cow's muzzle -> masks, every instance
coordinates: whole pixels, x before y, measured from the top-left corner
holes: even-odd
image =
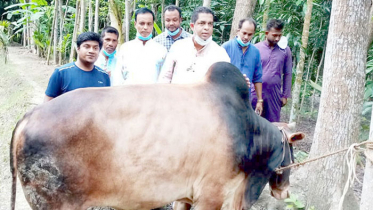
[[[271,195],[278,200],[282,200],[290,197],[290,194],[287,186],[284,190],[272,189],[271,190]]]

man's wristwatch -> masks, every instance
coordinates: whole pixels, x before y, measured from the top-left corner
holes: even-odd
[[[258,99],[257,102],[259,103],[263,103],[264,102],[263,99]]]

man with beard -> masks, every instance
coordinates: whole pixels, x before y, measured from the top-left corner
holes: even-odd
[[[212,10],[206,7],[199,7],[194,10],[191,19],[190,27],[193,31],[193,36],[179,41],[173,44],[166,59],[159,77],[158,82],[163,83],[194,83],[203,80],[204,77],[210,66],[216,62],[223,61],[229,62],[230,60],[225,50],[213,41],[212,38],[214,18],[214,14]]]
[[[103,29],[101,36],[103,42],[103,46],[101,51],[99,54],[98,60],[95,63],[95,65],[101,68],[107,72],[111,79],[111,74],[115,69],[117,61],[117,59],[115,56],[118,43],[119,33],[116,28],[109,26],[108,26]]]
[[[152,34],[155,17],[153,12],[147,8],[140,8],[135,13],[135,20],[134,24],[137,31],[136,37],[135,39],[125,43],[121,46],[120,53],[118,57],[118,62],[113,77],[113,85],[132,84],[149,84],[156,83],[162,65],[167,52],[166,48],[152,39]]]
[[[255,107],[252,107],[255,109],[256,113],[261,114],[263,109],[262,88],[262,68],[260,54],[258,49],[252,44],[250,42],[255,33],[256,27],[256,22],[251,18],[240,19],[238,26],[237,35],[234,39],[224,43],[222,46],[227,52],[231,60],[231,63],[237,67],[241,72],[243,74],[247,76],[253,84],[253,87],[250,88],[255,90],[258,99]]]
[[[55,70],[51,76],[48,84],[44,101],[45,102],[49,101],[56,97],[65,93],[79,88],[94,87],[101,87],[110,86],[110,80],[109,76],[105,71],[98,67],[94,65],[98,57],[100,50],[102,46],[102,42],[99,34],[91,32],[87,32],[79,35],[77,39],[77,61],[62,66],[55,69]]]
[[[255,45],[259,50],[260,54],[263,72],[262,81],[263,111],[262,116],[271,122],[280,122],[280,115],[281,107],[285,106],[287,102],[287,98],[291,97],[292,71],[292,55],[289,47],[285,45],[279,44],[284,24],[281,20],[272,19],[268,21],[265,34],[265,41],[260,42]],[[254,108],[258,98],[254,91],[252,94],[253,97],[252,104]]]
[[[167,51],[169,51],[172,44],[179,40],[184,39],[191,36],[191,34],[190,34],[183,29],[180,25],[182,21],[181,10],[180,8],[174,5],[168,5],[164,10],[164,15],[165,25],[166,31],[154,38],[155,41],[161,44],[167,48]]]

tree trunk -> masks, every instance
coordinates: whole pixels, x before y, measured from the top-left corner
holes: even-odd
[[[292,104],[290,118],[290,123],[295,122],[299,113],[299,106],[300,94],[304,69],[305,60],[306,54],[305,50],[306,51],[308,43],[309,36],[309,32],[311,17],[313,4],[313,0],[307,0],[307,9],[304,21],[302,36],[302,46],[300,49],[300,58],[297,66],[295,82],[294,82],[292,94]]]
[[[92,28],[93,23],[93,19],[92,8],[92,4],[91,0],[88,0],[89,14],[88,21],[89,19],[88,27],[88,31],[92,31],[93,27]]]
[[[129,40],[130,23],[131,19],[130,18],[131,9],[130,4],[130,0],[125,0],[125,42],[128,42]]]
[[[81,12],[80,17],[79,32],[80,33],[84,32],[85,26],[86,9],[87,3],[86,5],[86,0],[80,0],[81,4],[80,10]]]
[[[211,0],[203,0],[203,6],[206,7],[210,8],[211,2]]]
[[[34,32],[36,29],[36,22],[34,21],[31,22],[30,20],[29,30],[30,32],[30,45],[32,53],[37,54],[35,42],[33,37],[34,33]]]
[[[27,25],[23,25],[23,47],[26,47],[27,31],[26,30]]]
[[[26,45],[29,50],[30,48],[30,33],[29,26],[30,28],[29,23],[29,22],[27,19],[26,24],[26,31],[27,31],[26,35],[27,45]]]
[[[363,101],[367,52],[366,47],[368,43],[369,16],[371,1],[365,0],[333,0],[327,44],[320,107],[312,145],[310,154],[310,158],[329,153],[341,149],[346,148],[356,141],[359,134],[361,109]],[[324,159],[322,159],[308,165],[308,177],[307,206],[313,206],[319,210],[338,209],[339,203],[347,177],[347,168],[344,162],[344,154],[340,154]],[[347,206],[356,204],[353,199],[349,202],[344,201],[344,209],[358,209],[358,207]]]
[[[70,55],[69,62],[73,62],[74,59],[76,54],[76,42],[79,25],[80,19],[80,0],[77,0],[76,5],[76,12],[74,24],[74,29],[72,38],[71,49]]]
[[[51,48],[53,39],[53,37],[55,29],[55,25],[56,17],[57,13],[54,13],[54,15],[52,23],[52,28],[50,36],[50,39],[49,43],[50,43],[48,47],[47,56],[47,65],[49,65],[50,55]]]
[[[263,16],[262,31],[266,31],[266,26],[268,18],[268,16],[270,8],[271,0],[266,0],[265,6],[265,10]]]
[[[62,11],[62,2],[63,4],[62,0],[59,0],[59,6],[58,4],[60,19],[59,17],[60,26],[59,43],[59,47],[60,49],[58,51],[58,64],[61,65],[62,63],[62,54],[63,48],[62,50],[63,36],[63,29],[64,19],[64,15]],[[68,4],[68,1],[67,2]],[[67,4],[66,5],[67,7]]]
[[[372,21],[373,13],[373,7],[371,7],[370,10],[370,17],[371,17],[369,21],[370,22],[369,27],[369,42],[367,48],[368,51],[369,49],[369,48],[373,41],[373,19]]]
[[[161,15],[161,20],[162,28],[161,28],[162,30],[163,32],[165,27],[164,22],[164,11],[163,13],[165,5],[165,0],[162,0],[161,7],[161,12],[162,10]]]
[[[120,46],[124,41],[122,29],[123,24],[121,19],[122,15],[119,7],[114,0],[109,0],[109,12],[110,20],[111,24],[110,25],[118,30],[119,34],[118,43]]]
[[[67,11],[67,7],[69,3],[69,0],[66,1],[65,12],[63,16],[62,16],[60,28],[61,33],[60,36],[60,42],[61,44],[60,43],[61,47],[63,42],[64,28],[64,20],[66,19]],[[63,64],[62,60],[66,59],[66,49],[62,49],[63,53],[61,51],[60,56],[60,61],[59,63],[60,65]],[[61,3],[62,5],[62,2]]]
[[[158,15],[158,5],[160,4],[156,3],[152,3],[154,4],[151,4],[151,9],[153,12],[155,17],[159,16]]]
[[[54,34],[54,38],[53,55],[53,60],[55,64],[58,64],[58,55],[57,51],[58,41],[58,30],[59,24],[57,23],[59,23],[58,19],[59,15],[58,8],[59,8],[58,4],[60,3],[60,0],[55,0],[55,14],[56,12],[55,18],[56,16],[55,22],[54,29],[55,27]]]
[[[99,0],[96,0],[95,3],[95,17],[94,28],[94,32],[98,33],[99,17]]]
[[[372,209],[373,203],[373,195],[372,191],[373,187],[373,152],[372,150],[368,150],[367,152],[366,150],[366,164],[363,183],[363,188],[361,197],[360,210],[368,210]],[[373,141],[373,113],[372,111],[370,126],[369,141]]]
[[[233,19],[230,34],[230,39],[234,38],[236,35],[238,27],[239,20],[240,20],[247,17],[251,17],[253,14],[257,1],[255,0],[237,0],[236,3]]]
[[[178,6],[179,8],[179,0],[176,0],[175,2],[175,6]]]

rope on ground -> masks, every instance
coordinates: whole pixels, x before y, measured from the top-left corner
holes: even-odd
[[[339,208],[337,209],[341,210],[343,209],[343,205],[344,199],[346,195],[350,185],[351,188],[355,180],[362,184],[362,182],[357,178],[356,173],[356,160],[358,153],[359,153],[366,150],[366,148],[361,148],[360,146],[361,144],[354,143],[356,144],[352,144],[348,149],[345,155],[345,159],[348,167],[348,177],[344,188],[343,193],[339,202]],[[367,140],[366,144],[369,145],[373,142],[368,142]]]

